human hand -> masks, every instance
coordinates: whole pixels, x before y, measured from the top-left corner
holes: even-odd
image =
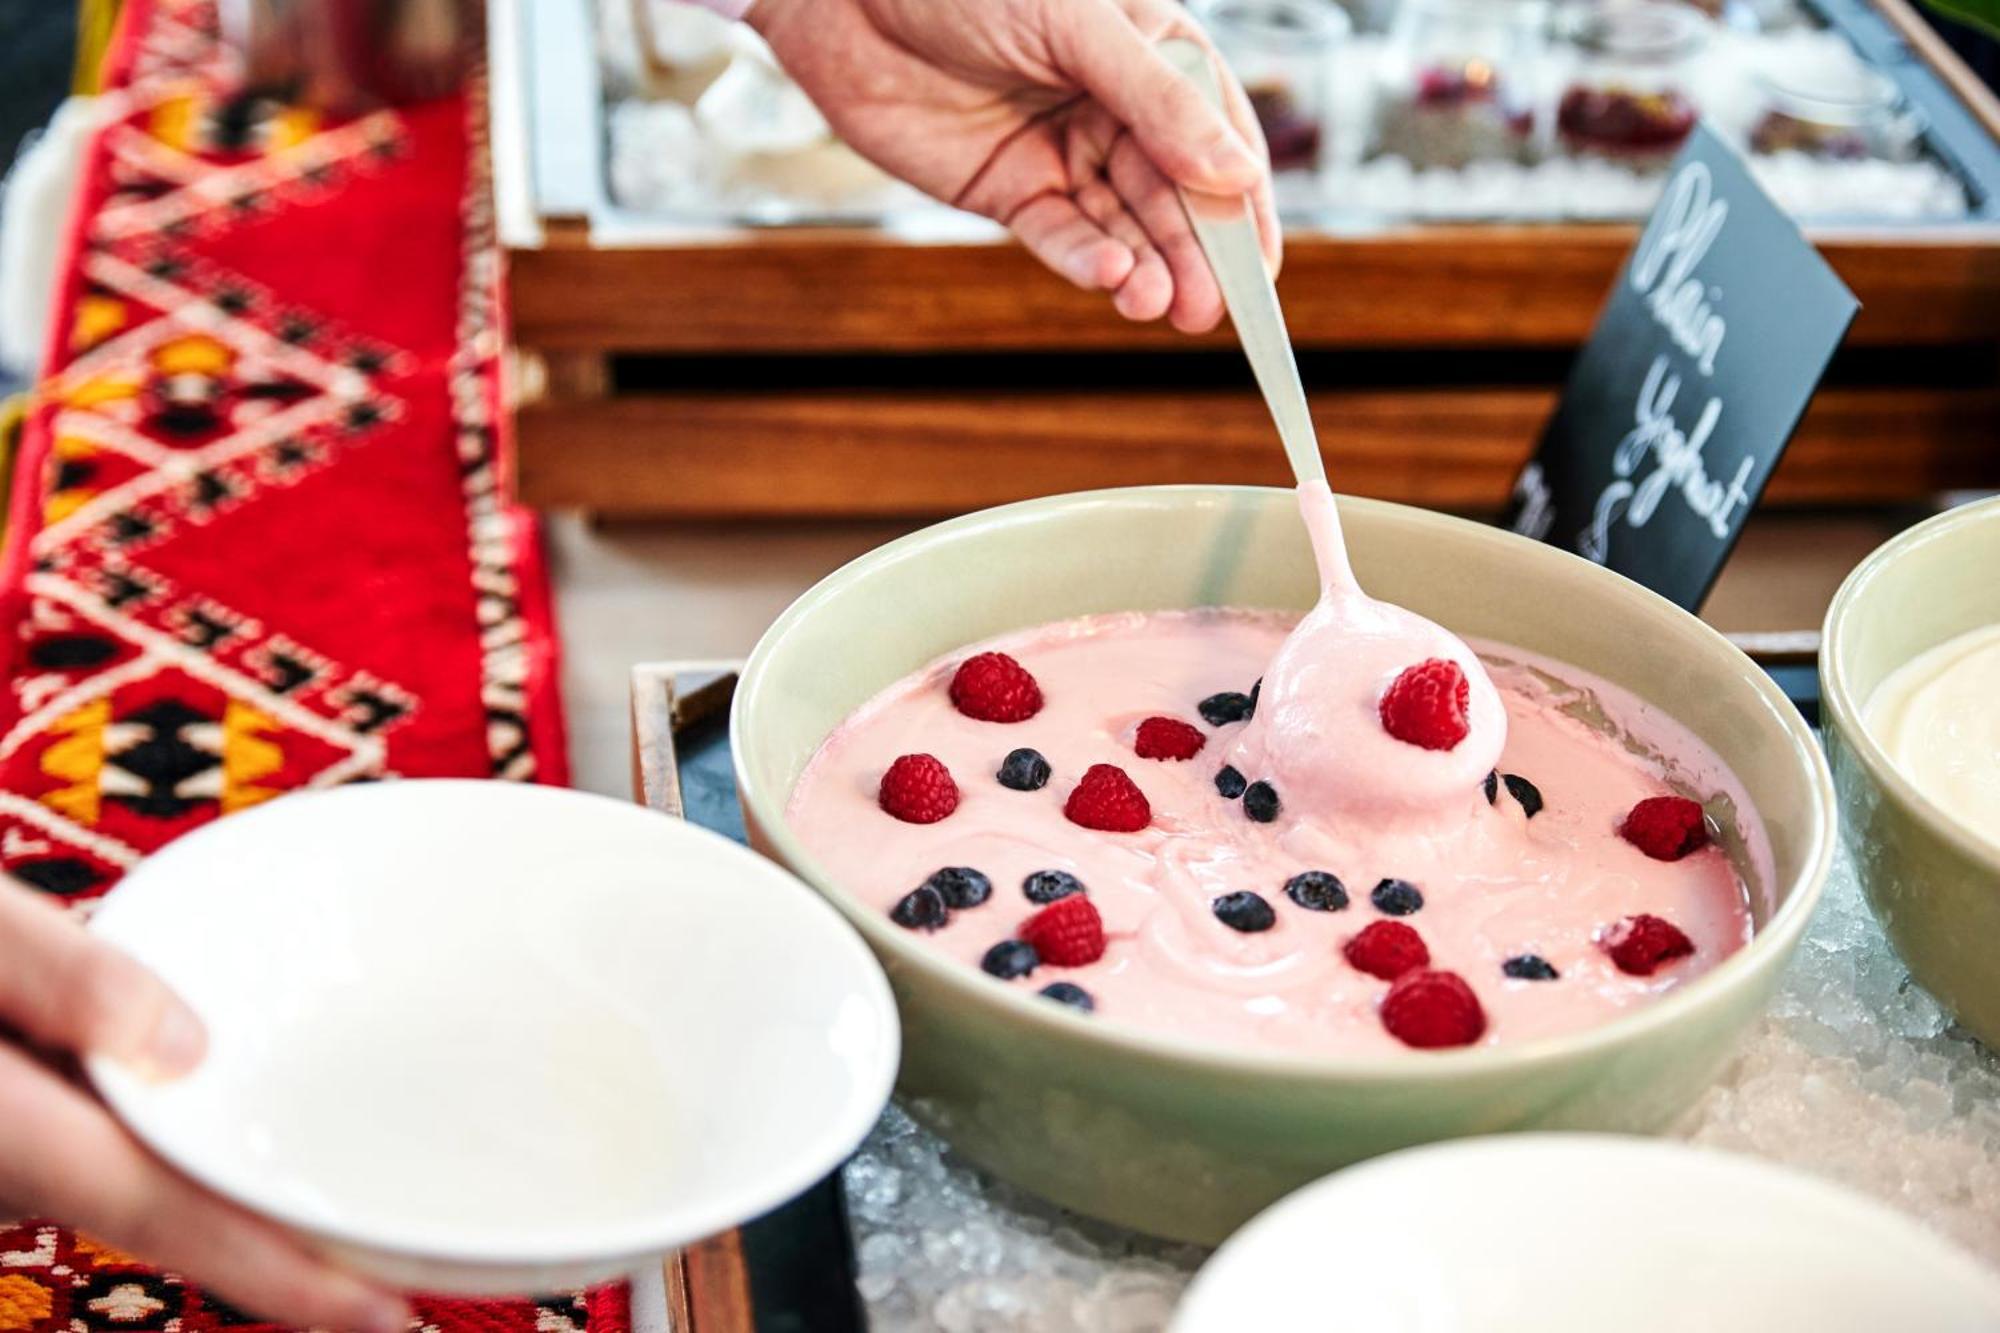
[[[122,1130],[99,1104],[34,1055],[25,1042],[61,1055],[110,1057],[153,1078],[174,1078],[198,1065],[207,1044],[200,1020],[147,969],[94,938],[58,908],[21,888],[0,882],[0,1127],[0,1216],[46,1215],[199,1282],[233,1305],[301,1327],[402,1333],[410,1319],[401,1299],[323,1265],[274,1228],[199,1188],[152,1157]]]
[[[756,0],[747,18],[846,143],[866,158],[942,200],[1001,221],[1047,266],[1084,289],[1110,291],[1117,311],[1136,321],[1166,316],[1189,333],[1213,328],[1223,313],[1222,298],[1174,191],[1175,183],[1214,194],[1252,196],[1267,259],[1274,272],[1281,254],[1266,152],[1250,103],[1234,77],[1223,77],[1226,117],[1154,49],[1168,35],[1208,41],[1177,0]]]

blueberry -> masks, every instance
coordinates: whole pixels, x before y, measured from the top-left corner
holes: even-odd
[[[1526,817],[1531,819],[1545,807],[1542,795],[1532,782],[1515,774],[1506,774],[1502,779],[1508,791],[1521,806]]]
[[[1233,800],[1243,795],[1248,783],[1241,773],[1232,766],[1224,766],[1216,775],[1214,782],[1218,793],[1225,798]]]
[[[1249,707],[1249,715],[1254,716],[1260,698],[1262,680],[1261,676],[1254,684],[1248,697]]]
[[[987,901],[993,891],[990,879],[982,873],[969,867],[945,867],[933,873],[925,882],[924,887],[934,889],[951,909],[962,909],[976,907]]]
[[[1330,872],[1311,870],[1293,876],[1284,886],[1286,894],[1298,905],[1309,910],[1330,912],[1344,910],[1349,906],[1349,896],[1342,882]]]
[[[1494,805],[1497,799],[1498,781],[1497,771],[1490,771],[1482,781],[1482,789],[1489,805]]]
[[[1023,881],[1023,892],[1030,901],[1038,905],[1045,905],[1070,895],[1085,892],[1085,887],[1079,879],[1070,873],[1059,870],[1045,870],[1032,873]]]
[[[1049,781],[1051,770],[1049,763],[1039,752],[1031,748],[1021,748],[1008,753],[996,775],[1001,785],[1017,791],[1032,791],[1040,789]]]
[[[1082,987],[1066,981],[1056,981],[1042,988],[1038,993],[1044,997],[1087,1013],[1095,1011],[1095,1001],[1091,994]]]
[[[1507,959],[1503,964],[1503,973],[1512,978],[1531,981],[1550,981],[1559,979],[1560,974],[1554,966],[1538,955],[1524,954]]]
[[[1025,941],[1010,939],[994,944],[981,959],[981,969],[998,978],[1011,980],[1031,973],[1041,962],[1033,946]]]
[[[889,912],[893,922],[908,929],[934,931],[944,926],[949,921],[949,912],[945,899],[937,889],[926,883],[905,895]]]
[[[1256,933],[1270,929],[1275,923],[1275,914],[1269,903],[1256,893],[1248,891],[1237,891],[1215,898],[1210,905],[1214,915],[1227,926],[1244,933]]]
[[[1198,711],[1209,724],[1217,727],[1245,720],[1253,713],[1254,705],[1251,696],[1238,692],[1221,692],[1202,700],[1198,705]]]
[[[1268,782],[1258,781],[1249,784],[1244,790],[1243,802],[1246,815],[1255,822],[1268,823],[1276,819],[1282,804],[1275,790]]]
[[[1379,882],[1371,892],[1371,901],[1378,910],[1391,916],[1407,916],[1423,908],[1424,898],[1417,886],[1406,881],[1392,878],[1385,878]]]

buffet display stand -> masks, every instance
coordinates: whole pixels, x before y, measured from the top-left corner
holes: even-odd
[[[750,1333],[754,1330],[807,1329],[823,1333],[1031,1329],[1041,1333],[1146,1333],[1163,1328],[1204,1251],[1145,1237],[1070,1214],[984,1174],[894,1106],[843,1171],[772,1214],[676,1256],[665,1271],[670,1333]],[[1669,1133],[1695,1143],[1787,1163],[1874,1195],[1992,1263],[2000,1263],[2000,1059],[1951,1022],[1934,999],[1911,982],[1863,901],[1852,859],[1838,852],[1823,901],[1766,1017],[1716,1084]],[[653,663],[635,667],[632,679],[634,789],[647,804],[738,839],[744,836],[725,724],[736,675],[728,663]],[[1812,715],[1810,656],[1789,645],[1739,640]]]
[[[1074,292],[989,228],[909,237],[896,228],[695,226],[621,212],[606,199],[602,94],[584,7],[508,0],[493,7],[494,154],[507,262],[523,499],[607,516],[735,517],[921,515],[959,511],[1061,490],[1168,481],[1283,483],[1283,461],[1228,330],[1198,340],[1117,319],[1102,298]],[[1345,491],[1470,512],[1502,504],[1635,233],[1613,224],[1327,225],[1293,225],[1280,287],[1333,476]],[[1973,207],[1966,221],[1811,227],[1809,233],[1864,306],[1767,497],[1772,505],[1883,505],[2000,481],[2000,165],[2000,106],[1903,0],[1814,0],[1821,17],[1896,80],[1927,122],[1926,148],[1958,173]]]

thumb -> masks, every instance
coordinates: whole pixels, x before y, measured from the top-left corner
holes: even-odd
[[[1125,13],[1107,0],[1093,0],[1069,7],[1068,20],[1053,36],[1052,49],[1065,73],[1127,128],[1147,156],[1172,180],[1191,189],[1229,196],[1252,190],[1265,174],[1265,164],[1196,86],[1176,71]],[[1208,47],[1197,30],[1184,33]]]

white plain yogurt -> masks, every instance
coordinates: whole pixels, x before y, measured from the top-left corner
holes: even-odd
[[[2000,623],[1960,635],[1917,656],[1884,678],[1866,704],[1864,724],[1905,776],[1921,793],[1982,839],[2000,846]]]

